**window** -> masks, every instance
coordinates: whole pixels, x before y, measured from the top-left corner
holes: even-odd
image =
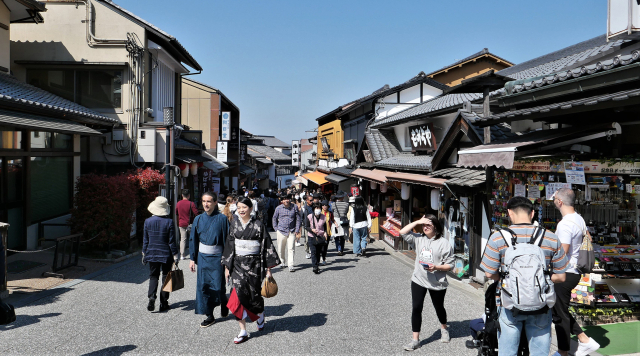
[[[31,157],[31,174],[29,178],[31,190],[30,204],[31,214],[31,220],[35,222],[57,217],[68,213],[72,205],[73,174],[72,170],[73,164],[73,157]]]
[[[73,150],[73,136],[67,134],[47,132],[32,132],[31,143],[31,149],[53,149],[69,151]]]
[[[22,131],[19,131],[14,128],[10,127],[4,127],[0,126],[0,149],[22,149]]]
[[[122,75],[123,71],[119,69],[85,69],[81,70],[69,69],[27,69],[27,83],[45,90],[86,107],[94,109],[122,109]]]

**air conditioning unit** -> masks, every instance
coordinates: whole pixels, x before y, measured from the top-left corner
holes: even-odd
[[[138,130],[137,145],[138,145],[137,162],[144,162],[151,163],[156,162],[156,128],[142,128]]]
[[[608,0],[607,40],[612,39],[638,37],[640,29],[640,5],[638,0]]]

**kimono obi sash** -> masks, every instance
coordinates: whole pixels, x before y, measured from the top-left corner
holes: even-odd
[[[199,252],[204,254],[215,255],[222,254],[223,252],[224,247],[216,245],[217,246],[210,245],[206,245],[201,242],[200,241],[199,248]]]
[[[235,248],[236,254],[241,256],[252,255],[256,255],[260,254],[260,241],[252,240],[243,240],[235,239]]]

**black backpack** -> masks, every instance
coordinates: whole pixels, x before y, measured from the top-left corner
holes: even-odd
[[[14,309],[13,305],[8,304],[0,300],[0,325],[5,325],[14,322],[16,319],[15,309]]]

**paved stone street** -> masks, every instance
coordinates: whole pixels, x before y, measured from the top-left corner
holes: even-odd
[[[91,354],[251,354],[255,355],[318,354],[409,354],[401,348],[410,338],[410,283],[411,267],[392,256],[378,245],[370,249],[370,257],[358,260],[351,254],[341,257],[336,256],[334,245],[330,245],[328,264],[318,276],[311,272],[310,260],[305,260],[303,247],[296,247],[296,262],[300,268],[294,273],[276,268],[274,276],[279,286],[279,295],[266,301],[267,324],[265,330],[258,332],[254,323],[247,326],[252,338],[244,344],[235,345],[232,340],[240,330],[233,316],[218,320],[217,324],[204,329],[199,326],[204,317],[194,313],[196,275],[187,271],[188,260],[179,264],[185,271],[185,288],[171,295],[171,310],[165,313],[147,312],[148,267],[141,265],[139,257],[133,258],[92,279],[73,285],[64,285],[51,295],[19,308],[17,323],[0,328],[0,354]],[[429,301],[425,303],[422,346],[415,354],[458,355],[475,355],[474,351],[465,348],[464,341],[469,338],[468,321],[482,314],[482,301],[477,294],[466,292],[465,287],[453,282],[447,293],[446,304],[452,341],[448,344],[440,343],[437,318]],[[218,319],[220,311],[218,307],[214,313]]]

